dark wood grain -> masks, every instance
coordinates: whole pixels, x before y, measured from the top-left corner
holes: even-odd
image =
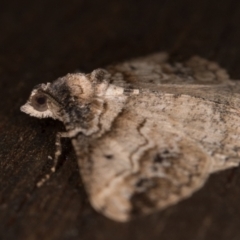
[[[40,120],[29,117],[19,111],[19,107],[24,103],[33,86],[39,83],[51,81],[60,76],[76,70],[88,71],[117,61],[158,51],[167,51],[179,58],[185,58],[196,54],[218,62],[229,71],[233,78],[240,80],[240,0],[204,0],[200,1],[186,0],[140,0],[136,1],[130,0],[70,0],[66,1],[48,0],[35,1],[25,0],[9,0],[0,2],[0,239],[6,240],[10,239],[31,240],[65,239],[128,240],[133,239],[142,240],[146,239],[177,240],[240,240],[240,167],[213,175],[202,189],[190,198],[161,212],[127,223],[116,223],[98,214],[91,208],[81,182],[73,149],[68,141],[64,141],[64,151],[58,171],[43,187],[37,188],[36,183],[49,169],[51,162],[47,157],[54,154],[55,133],[64,129],[60,123],[50,120]]]

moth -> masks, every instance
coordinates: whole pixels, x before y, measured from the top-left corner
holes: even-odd
[[[67,74],[51,83],[37,85],[33,90],[26,104],[21,107],[21,111],[38,118],[44,118],[48,117],[62,121],[66,128],[66,132],[57,134],[55,161],[51,172],[54,172],[58,157],[61,153],[61,137],[70,137],[76,153],[81,176],[91,203],[94,209],[109,218],[118,221],[127,221],[135,217],[147,214],[163,209],[188,197],[203,186],[211,173],[238,166],[240,161],[240,84],[230,79],[227,72],[216,63],[197,56],[191,58],[184,62],[169,62],[167,53],[157,53],[110,66],[103,69],[97,69],[88,74],[82,73]]]

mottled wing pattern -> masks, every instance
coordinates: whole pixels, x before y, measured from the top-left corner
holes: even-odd
[[[111,129],[100,137],[90,142],[89,152],[84,161],[79,160],[80,169],[92,204],[95,209],[114,220],[123,221],[167,207],[189,196],[201,187],[212,172],[235,166],[239,164],[240,129],[239,125],[240,113],[237,108],[240,103],[238,96],[229,97],[229,92],[233,91],[233,82],[229,80],[227,73],[216,64],[201,58],[195,57],[183,64],[173,66],[163,61],[164,55],[158,54],[146,58],[142,58],[110,67],[109,70],[119,78],[112,81],[118,85],[127,86],[127,84],[140,87],[153,85],[159,85],[160,92],[144,91],[136,96],[129,96],[124,107],[112,122]],[[220,90],[216,91],[216,84],[221,85]],[[225,123],[231,123],[231,127]],[[206,99],[202,98],[205,93]],[[215,84],[215,88],[210,87]]]
[[[81,172],[86,184],[86,188],[89,194],[91,203],[96,209],[112,219],[120,221],[125,221],[137,216],[155,211],[171,205],[188,196],[198,189],[205,181],[209,173],[212,163],[211,158],[193,141],[181,132],[174,131],[167,122],[158,121],[142,116],[134,117],[135,112],[129,115],[129,112],[123,111],[119,117],[114,121],[112,130],[90,144],[90,152],[85,162],[79,161]]]
[[[128,83],[132,85],[149,88],[154,87],[155,89],[158,85],[167,84],[185,84],[192,85],[190,84],[199,85],[214,85],[225,84],[230,82],[229,76],[225,69],[221,68],[216,62],[213,62],[198,56],[191,57],[190,59],[184,62],[176,62],[170,63],[168,54],[164,53],[157,53],[144,57],[138,58],[118,64],[110,66],[106,69],[113,75],[112,80],[113,84],[123,84]]]
[[[90,143],[90,152],[86,154],[86,158],[84,162],[79,158],[80,169],[92,204],[96,209],[114,220],[125,221],[133,217],[162,209],[187,197],[201,187],[211,172],[235,166],[239,163],[239,151],[237,147],[240,143],[240,129],[238,125],[239,113],[233,112],[222,114],[214,113],[216,106],[212,103],[205,103],[201,101],[191,104],[190,98],[183,97],[175,98],[171,96],[154,97],[147,94],[144,99],[138,98],[130,100],[122,111],[115,119],[110,130]],[[231,130],[223,122],[228,120],[229,114],[233,117]],[[155,101],[155,105],[145,105],[147,99]],[[204,113],[210,115],[205,118]],[[173,114],[178,108],[179,112]],[[193,111],[197,107],[199,111]],[[137,103],[138,109],[134,108]]]

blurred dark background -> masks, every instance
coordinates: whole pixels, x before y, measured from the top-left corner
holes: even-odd
[[[52,81],[56,78],[76,70],[87,71],[118,61],[159,51],[167,51],[177,58],[185,59],[195,54],[216,61],[226,68],[234,79],[240,79],[240,0],[204,0],[200,1],[188,0],[77,0],[60,1],[54,0],[31,1],[27,0],[9,0],[0,2],[0,239],[61,239],[128,240],[132,239],[143,240],[148,239],[175,240],[240,240],[240,167],[213,175],[202,189],[190,198],[161,212],[127,223],[116,223],[98,214],[91,208],[82,186],[74,152],[68,140],[64,141],[64,151],[58,171],[42,188],[36,188],[36,183],[48,170],[51,165],[48,155],[54,155],[55,132],[65,130],[61,124],[50,119],[42,120],[31,118],[19,111],[19,107],[25,102],[33,86],[39,83]]]

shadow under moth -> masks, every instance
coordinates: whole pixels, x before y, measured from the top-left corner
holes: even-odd
[[[42,118],[50,117],[62,121],[67,131],[57,135],[55,158],[51,171],[54,172],[61,149],[60,141],[62,137],[70,137],[76,153],[81,176],[91,203],[94,209],[113,220],[124,221],[168,207],[190,196],[204,184],[211,173],[237,166],[240,161],[240,84],[229,79],[227,72],[216,63],[196,56],[184,62],[169,63],[167,53],[158,53],[135,59],[101,69],[97,69],[88,74],[80,73],[69,74],[50,83],[37,85],[33,90],[26,104],[21,107],[21,111],[35,117]],[[47,175],[38,185],[40,186],[51,175]]]

